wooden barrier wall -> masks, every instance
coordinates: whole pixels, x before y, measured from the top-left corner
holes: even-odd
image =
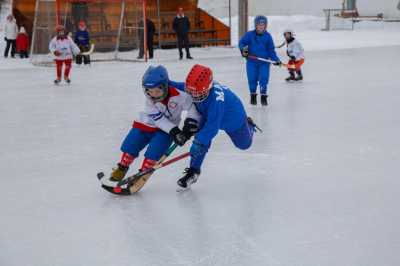
[[[192,46],[224,45],[228,45],[230,41],[229,28],[217,19],[211,16],[203,10],[197,7],[199,1],[195,0],[160,0],[160,7],[157,6],[157,0],[147,0],[147,15],[154,23],[156,27],[155,46],[163,48],[171,48],[176,47],[176,36],[172,28],[172,22],[177,12],[178,7],[182,7],[191,24],[191,30],[189,35]],[[83,7],[88,1],[88,24],[91,35],[96,36],[115,36],[112,38],[100,38],[96,40],[96,46],[103,47],[106,51],[108,46],[112,50],[112,43],[115,42],[115,37],[119,27],[121,10],[121,1],[115,0],[61,0],[61,18],[65,15],[66,10],[71,13],[73,8],[79,7],[81,3]],[[24,26],[31,36],[35,10],[35,0],[14,0],[13,5],[13,11],[19,26]],[[126,0],[125,23],[132,28],[138,27],[138,19],[132,20],[132,14],[136,12],[135,17],[139,16],[138,12],[141,12],[139,0]],[[68,21],[64,22],[71,31],[74,31],[77,23],[74,18],[67,14],[66,17]],[[128,34],[124,39],[130,39]],[[136,33],[130,33],[133,37]],[[55,10],[51,10],[48,12],[55,12]]]

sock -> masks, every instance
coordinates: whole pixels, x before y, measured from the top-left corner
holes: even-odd
[[[120,164],[126,167],[129,167],[132,163],[134,160],[136,158],[127,153],[123,153],[121,157]]]
[[[157,161],[146,158],[145,158],[142,163],[142,165],[140,169],[141,171],[151,168],[155,165]]]

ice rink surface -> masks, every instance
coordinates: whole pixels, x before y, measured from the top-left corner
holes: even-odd
[[[95,175],[100,170],[110,171],[119,159],[119,146],[145,100],[139,83],[147,64],[117,63],[96,63],[90,68],[73,68],[71,86],[53,86],[54,68],[31,66],[17,67],[5,61],[0,70],[1,91],[0,104],[0,163],[1,175],[0,212],[0,266],[58,266],[199,265],[329,266],[393,266],[400,265],[400,212],[399,208],[400,118],[399,66],[400,46],[385,47],[308,52],[304,70],[305,82],[289,85],[283,81],[287,74],[283,69],[273,68],[269,90],[270,104],[267,108],[249,106],[244,61],[235,50],[230,56],[183,61],[167,60],[162,63],[168,67],[171,79],[182,81],[194,62],[205,64],[213,68],[216,80],[231,87],[245,101],[247,112],[265,132],[255,135],[253,148],[239,152],[222,132],[214,142],[204,165],[202,174],[192,190],[181,194],[175,193],[176,181],[188,162],[181,162],[156,172],[140,193],[130,197],[118,197],[101,190]],[[139,167],[140,159],[135,162],[131,173]],[[178,150],[175,154],[187,151],[187,146]],[[217,55],[218,48],[209,50]]]

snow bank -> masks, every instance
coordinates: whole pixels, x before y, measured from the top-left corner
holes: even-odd
[[[356,23],[354,31],[324,31],[320,30],[324,27],[324,18],[316,16],[298,15],[294,16],[268,16],[269,22],[268,29],[275,41],[276,45],[281,44],[283,40],[282,32],[288,28],[295,30],[297,38],[303,43],[306,53],[312,51],[347,49],[367,47],[382,47],[387,46],[400,45],[400,23],[380,22],[373,22],[369,21]],[[192,54],[196,59],[223,58],[234,56],[238,56],[237,45],[239,37],[238,34],[238,17],[232,17],[232,41],[233,47],[220,47],[192,48]],[[149,62],[159,63],[177,60],[178,56],[177,50],[155,50],[155,58]],[[15,62],[0,57],[0,69],[5,69],[17,67],[29,67],[29,64],[25,59],[23,64],[20,59]],[[121,57],[127,59],[134,59],[137,55],[137,51],[133,52],[121,53]],[[0,32],[0,49],[2,53],[4,49],[4,43],[1,30]],[[253,17],[249,17],[249,27],[253,29]],[[92,58],[103,57],[106,55],[94,53]],[[221,18],[222,23],[228,24],[228,18]]]
[[[323,17],[300,15],[294,16],[268,16],[269,21],[268,30],[273,36],[277,45],[284,41],[282,34],[285,29],[289,28],[295,31],[298,38],[303,44],[307,51],[320,50],[328,50],[385,46],[400,45],[400,23],[386,22],[376,22],[368,21],[356,23],[354,31],[344,30],[346,31],[322,31],[325,22]],[[232,44],[237,47],[238,39],[238,17],[232,17]],[[249,28],[254,29],[253,21],[254,17],[249,17]],[[221,21],[228,25],[228,18],[222,18]]]

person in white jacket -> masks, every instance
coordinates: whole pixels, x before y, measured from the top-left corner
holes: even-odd
[[[66,35],[64,26],[60,25],[56,27],[57,35],[50,41],[49,48],[50,52],[54,55],[56,64],[56,70],[57,78],[53,81],[56,85],[61,82],[62,68],[65,63],[64,74],[64,80],[69,84],[71,81],[69,77],[70,72],[72,64],[73,55],[77,55],[81,52],[79,48],[70,37]]]
[[[18,32],[18,27],[14,18],[11,14],[7,16],[7,20],[5,24],[4,29],[5,36],[4,38],[6,42],[6,47],[4,53],[4,57],[7,58],[11,47],[11,57],[13,58],[15,57],[16,47],[16,40]]]
[[[301,67],[304,63],[305,58],[304,55],[304,50],[302,46],[298,40],[294,38],[295,34],[293,30],[285,30],[284,33],[285,42],[287,47],[287,55],[288,55],[290,59],[288,62],[288,68],[289,74],[290,76],[285,80],[289,82],[294,81],[298,81],[303,80],[303,76],[302,72]]]

